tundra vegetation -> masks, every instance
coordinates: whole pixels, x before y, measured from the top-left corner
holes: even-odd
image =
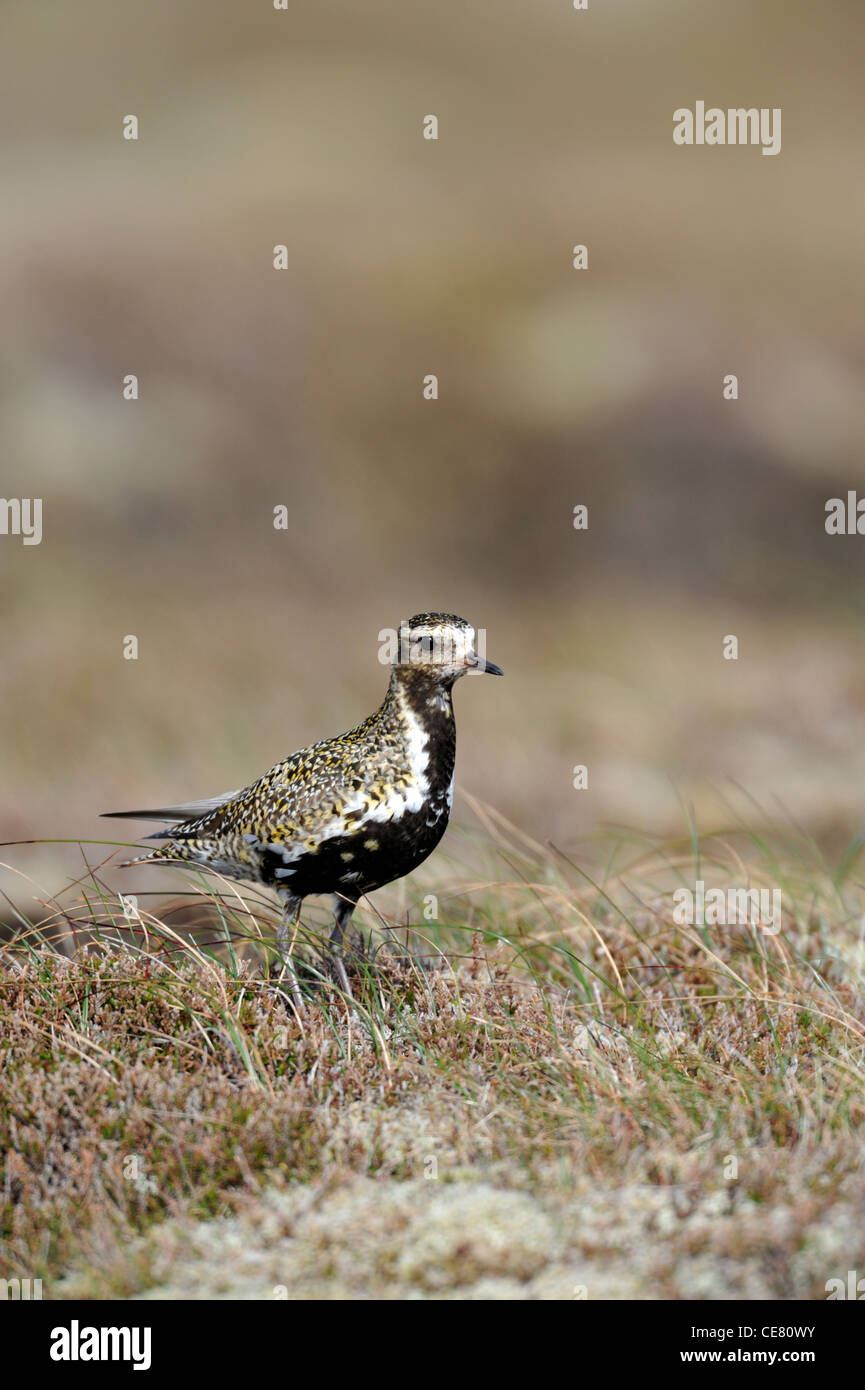
[[[191,876],[173,904],[147,895],[122,903],[93,864],[75,886],[11,930],[0,957],[3,1184],[0,1275],[43,1279],[44,1296],[216,1298],[821,1298],[846,1271],[865,1268],[865,1175],[861,1162],[865,960],[858,841],[829,863],[814,845],[791,834],[761,838],[741,830],[659,844],[608,831],[575,857],[533,842],[481,806],[479,831],[459,832],[406,890],[405,912],[359,911],[351,1002],[321,970],[313,936],[328,927],[326,905],[303,911],[310,938],[303,1013],[296,1013],[272,958],[276,911],[266,894]],[[676,923],[673,893],[698,880],[717,887],[775,888],[785,904],[781,931]]]

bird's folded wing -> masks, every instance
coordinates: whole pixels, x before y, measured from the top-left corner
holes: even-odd
[[[232,791],[215,797],[169,807],[106,813],[102,813],[104,818],[138,819],[143,820],[180,822],[196,820],[219,809],[239,795],[239,791]]]

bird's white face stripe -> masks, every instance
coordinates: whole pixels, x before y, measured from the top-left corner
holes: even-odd
[[[400,660],[410,665],[430,666],[443,673],[460,674],[465,670],[468,658],[474,651],[476,632],[474,628],[455,624],[430,624],[417,624],[412,628],[410,637],[403,645],[400,652]],[[424,650],[423,638],[432,638],[432,650]]]

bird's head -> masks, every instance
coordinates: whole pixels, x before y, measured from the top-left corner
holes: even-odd
[[[451,614],[432,612],[419,614],[401,623],[397,636],[396,652],[392,664],[397,673],[409,677],[413,674],[424,676],[442,684],[450,685],[461,676],[470,672],[482,672],[502,676],[501,668],[486,660],[482,629],[479,634],[466,620]]]

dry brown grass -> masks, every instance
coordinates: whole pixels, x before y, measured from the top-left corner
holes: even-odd
[[[3,949],[0,987],[3,1148],[2,1273],[43,1278],[47,1296],[266,1297],[317,1298],[824,1297],[825,1280],[865,1266],[865,1176],[861,1163],[865,1018],[860,888],[852,879],[855,854],[834,870],[803,851],[760,849],[721,839],[698,846],[699,875],[716,882],[773,881],[785,891],[783,931],[682,928],[671,921],[669,886],[698,873],[691,848],[652,854],[618,848],[619,866],[594,884],[560,857],[498,835],[512,878],[470,882],[426,940],[412,933],[399,959],[376,932],[376,959],[358,958],[353,1007],[329,984],[309,980],[305,1013],[296,1017],[279,984],[262,973],[267,927],[257,906],[245,917],[231,901],[210,922],[212,941],[145,916],[148,935],[129,931],[95,875],[86,895]]]

